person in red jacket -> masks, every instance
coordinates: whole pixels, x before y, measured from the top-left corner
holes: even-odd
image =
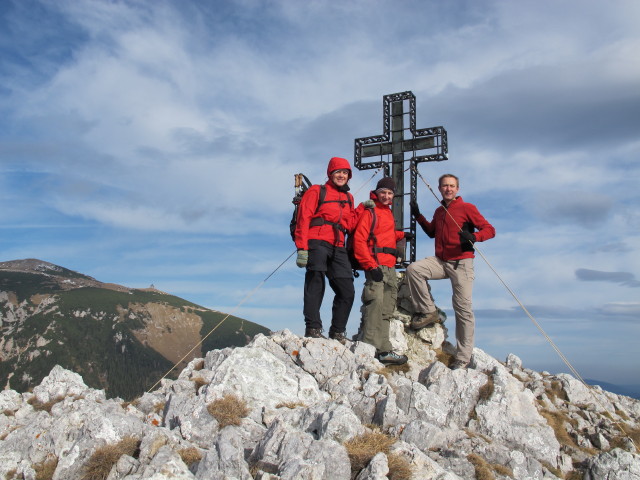
[[[300,203],[294,237],[295,244],[298,250],[296,263],[299,268],[306,268],[304,290],[304,301],[303,312],[305,320],[305,337],[323,338],[320,310],[325,290],[325,275],[329,280],[329,284],[335,294],[333,302],[331,326],[329,332],[329,337],[342,343],[346,342],[346,326],[355,296],[352,269],[345,246],[345,235],[352,230],[354,221],[354,198],[349,192],[348,182],[353,175],[349,162],[344,158],[332,157],[327,168],[328,181],[323,185],[313,185],[305,192]]]
[[[431,222],[421,215],[417,202],[410,202],[411,213],[428,236],[435,239],[435,256],[416,261],[407,267],[406,276],[414,311],[411,327],[417,329],[439,322],[439,316],[428,286],[428,280],[450,279],[453,291],[452,304],[456,321],[456,351],[454,360],[450,367],[453,369],[466,368],[470,361],[474,344],[475,319],[472,308],[472,292],[474,276],[474,244],[493,238],[496,230],[480,213],[475,205],[463,201],[462,197],[457,196],[459,189],[459,180],[455,175],[445,174],[440,177],[438,187],[443,198],[441,206],[437,208]]]
[[[382,364],[405,364],[408,358],[393,351],[389,338],[390,321],[396,306],[398,286],[395,265],[397,261],[396,243],[411,234],[395,230],[395,221],[390,206],[393,200],[396,187],[394,179],[386,176],[377,183],[376,190],[371,192],[370,197],[375,206],[371,209],[363,211],[355,228],[353,241],[354,255],[365,271],[365,282],[362,294],[362,341],[376,347],[376,356]]]

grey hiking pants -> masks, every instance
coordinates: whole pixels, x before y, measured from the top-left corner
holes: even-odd
[[[392,346],[389,339],[389,333],[390,321],[396,307],[397,295],[398,288],[395,268],[384,266],[380,266],[383,273],[383,281],[379,282],[372,281],[368,272],[365,272],[366,279],[362,293],[362,341],[371,345],[375,346],[378,352],[388,352],[392,351]]]
[[[452,306],[455,314],[456,326],[456,339],[457,343],[455,358],[461,362],[469,363],[474,345],[474,336],[475,320],[472,308],[472,293],[474,277],[473,258],[445,262],[437,257],[433,256],[415,262],[409,265],[406,270],[407,281],[415,313],[430,313],[437,310],[428,287],[428,280],[450,279],[453,291],[452,298]]]

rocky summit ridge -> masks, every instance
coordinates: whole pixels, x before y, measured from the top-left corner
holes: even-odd
[[[636,447],[640,430],[640,401],[586,385],[567,374],[552,375],[527,369],[514,354],[501,363],[476,347],[469,369],[451,371],[443,362],[447,354],[446,329],[442,324],[409,334],[400,320],[392,321],[392,338],[411,358],[407,366],[385,367],[374,358],[374,348],[364,343],[302,338],[286,330],[256,337],[246,346],[211,350],[202,358],[193,359],[175,380],[164,379],[159,387],[130,402],[106,397],[104,391],[87,387],[79,375],[57,366],[30,392],[0,391],[0,478],[74,480],[100,478],[109,480],[228,479],[288,479],[359,480],[554,479],[623,480],[640,479],[640,456]]]

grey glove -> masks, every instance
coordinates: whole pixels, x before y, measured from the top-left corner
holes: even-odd
[[[375,282],[379,282],[383,281],[384,276],[382,271],[379,267],[369,271],[371,279],[371,280]]]
[[[416,217],[420,216],[420,212],[419,207],[417,201],[413,200],[412,200],[410,202],[410,211],[412,216]]]
[[[375,202],[371,199],[369,199],[361,203],[366,208],[375,208]]]
[[[309,251],[300,249],[297,253],[296,265],[301,268],[307,267],[306,266],[308,262],[308,252]]]

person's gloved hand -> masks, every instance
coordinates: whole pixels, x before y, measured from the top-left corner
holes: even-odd
[[[383,274],[382,270],[378,267],[369,271],[371,279],[375,282],[379,282],[383,281]]]
[[[415,235],[413,233],[409,232],[405,232],[404,237],[404,239],[409,240],[411,240],[415,238]]]
[[[461,240],[461,244],[465,244],[463,243],[468,242],[472,245],[476,243],[476,238],[474,234],[464,230],[460,230],[459,235]]]
[[[375,203],[374,200],[370,199],[369,199],[361,203],[366,208],[373,208],[375,207]]]
[[[413,200],[412,200],[410,202],[410,211],[412,216],[416,217],[420,216],[420,212],[419,207],[417,201]]]
[[[308,252],[309,251],[300,249],[297,253],[296,265],[301,268],[302,268],[306,267],[308,260]]]

